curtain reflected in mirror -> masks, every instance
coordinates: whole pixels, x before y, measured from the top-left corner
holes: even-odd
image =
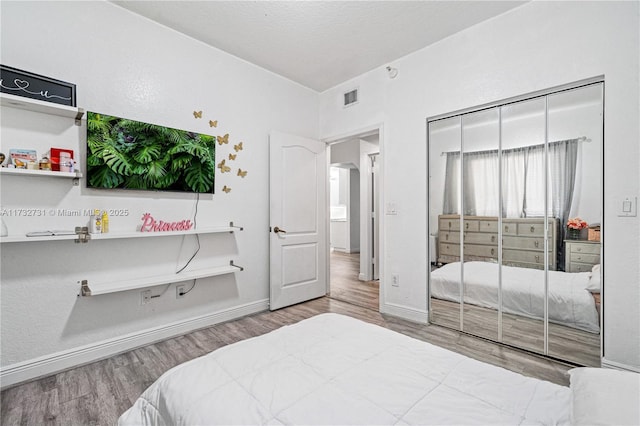
[[[501,106],[502,124],[502,177],[503,199],[502,222],[502,248],[503,310],[502,315],[504,343],[524,348],[535,352],[544,353],[546,284],[545,259],[550,270],[556,268],[551,249],[554,245],[555,238],[553,218],[545,215],[548,205],[545,200],[545,167],[548,146],[545,142],[545,98],[536,98]],[[551,225],[547,230],[547,244],[545,244],[545,223]]]
[[[583,86],[479,110],[428,121],[429,161],[429,228],[432,265],[429,280],[430,322],[517,347],[586,365],[600,366],[600,220],[602,213],[602,82]],[[572,230],[576,222],[592,228]]]

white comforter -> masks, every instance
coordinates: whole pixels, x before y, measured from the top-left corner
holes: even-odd
[[[379,425],[472,424],[565,424],[569,422],[570,392],[568,388],[531,378],[481,362],[383,328],[348,317],[335,314],[322,314],[264,335],[227,346],[171,369],[150,386],[119,420],[119,425],[127,425],[306,424],[344,425],[351,424]]]
[[[593,297],[587,289],[590,272],[570,273],[555,271],[548,271],[549,283],[549,321],[594,333],[599,333],[599,320]],[[503,312],[520,315],[531,318],[542,319],[544,310],[544,271],[526,268],[502,266],[502,300]],[[494,309],[498,308],[498,264],[486,262],[464,262],[464,302],[475,305]],[[436,298],[459,302],[460,296],[460,262],[447,264],[431,272],[431,295]]]

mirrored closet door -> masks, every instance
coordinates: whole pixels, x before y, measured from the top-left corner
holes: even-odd
[[[428,119],[429,185],[429,227],[431,270],[429,277],[429,313],[431,322],[517,347],[584,365],[600,366],[601,235],[602,199],[603,81],[591,81],[492,105]]]

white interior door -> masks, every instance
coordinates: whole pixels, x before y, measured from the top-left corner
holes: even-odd
[[[270,138],[270,309],[273,310],[322,296],[327,293],[327,188],[327,168],[326,145],[318,141],[272,131]]]

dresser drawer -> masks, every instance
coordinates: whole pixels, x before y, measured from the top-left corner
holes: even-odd
[[[517,223],[517,234],[523,236],[544,236],[544,223]]]
[[[588,264],[593,265],[600,263],[600,258],[599,254],[588,254],[571,251],[570,255],[570,259],[572,263],[576,262],[580,263],[584,263]]]
[[[439,245],[439,254],[441,255],[445,255],[460,256],[460,245],[458,244],[452,244],[442,243],[440,244]]]
[[[457,231],[440,231],[439,234],[439,241],[442,243],[459,243],[460,241],[460,233]]]
[[[484,257],[493,258],[497,259],[498,255],[498,251],[497,247],[493,247],[484,245],[466,244],[464,246],[464,253],[465,257],[468,256]]]
[[[571,253],[576,253],[593,254],[600,255],[600,244],[584,243],[567,243],[568,246]]]
[[[511,222],[503,222],[502,226],[503,234],[504,235],[517,235],[517,223]]]
[[[479,223],[479,231],[481,232],[485,232],[496,233],[497,235],[498,229],[498,221],[496,220],[492,221],[486,220],[480,220]]]
[[[439,218],[439,230],[442,231],[458,231],[460,228],[460,220],[456,218],[456,219]]]
[[[577,263],[571,262],[568,266],[567,270],[564,272],[590,272],[594,266],[591,264]]]
[[[497,234],[484,233],[480,233],[476,232],[475,233],[469,232],[464,232],[464,242],[471,244],[481,244],[493,246],[498,246],[498,241]]]
[[[544,256],[542,252],[539,253],[530,251],[518,250],[513,250],[503,249],[503,261],[508,262],[512,261],[530,263],[540,265],[544,265]],[[548,256],[550,269],[552,265],[552,254],[549,252]]]
[[[474,232],[478,232],[480,228],[479,223],[480,225],[479,221],[475,220],[465,220],[463,225],[463,229],[466,231]]]
[[[527,238],[512,236],[503,236],[503,248],[506,249],[514,248],[517,249],[524,249],[538,251],[544,251],[544,237],[539,237]],[[551,241],[549,245],[549,249],[551,252]]]

